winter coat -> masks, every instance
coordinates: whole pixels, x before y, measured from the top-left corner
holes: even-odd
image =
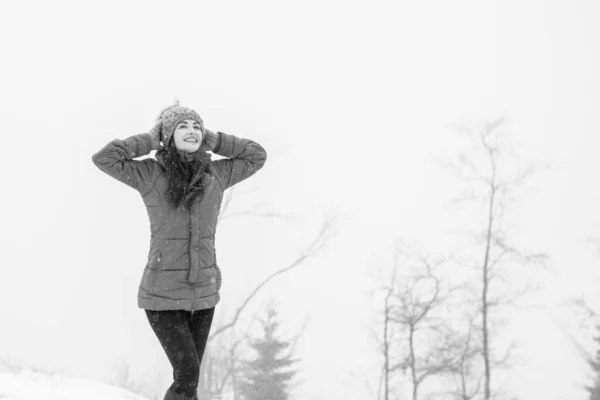
[[[113,140],[92,157],[94,164],[105,173],[137,190],[143,198],[149,218],[151,234],[148,258],[138,290],[138,307],[151,310],[168,310],[181,309],[192,311],[214,307],[220,301],[221,271],[218,265],[215,248],[215,231],[224,191],[254,174],[264,165],[267,156],[265,151],[260,145],[253,141],[218,132],[220,139],[219,147],[212,152],[228,158],[210,161],[211,179],[203,193],[196,198],[189,210],[181,208],[175,209],[169,205],[165,194],[168,186],[168,177],[161,151],[156,153],[156,159],[132,160],[151,153],[151,140],[149,134],[139,134],[123,140]]]

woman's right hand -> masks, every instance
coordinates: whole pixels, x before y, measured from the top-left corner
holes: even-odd
[[[164,148],[161,143],[160,133],[162,128],[162,122],[160,121],[147,133],[149,133],[151,140],[151,146],[152,150],[161,150]]]

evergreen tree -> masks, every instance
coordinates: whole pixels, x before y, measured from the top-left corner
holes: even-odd
[[[263,329],[262,337],[250,340],[250,345],[256,354],[256,358],[248,363],[244,376],[244,382],[240,384],[240,392],[244,400],[290,400],[289,386],[297,371],[289,369],[297,360],[291,358],[289,351],[292,342],[278,337],[277,331],[279,324],[276,309],[272,306],[268,306],[266,318],[261,321]]]
[[[594,341],[597,345],[597,349],[593,357],[588,358],[588,364],[592,370],[593,376],[593,386],[586,386],[587,391],[590,395],[588,400],[600,400],[600,325],[596,328],[599,333],[594,337]]]

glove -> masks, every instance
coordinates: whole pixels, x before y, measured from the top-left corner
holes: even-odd
[[[160,121],[147,133],[150,135],[151,141],[151,146],[152,150],[161,150],[165,147],[161,144],[161,138],[162,122]]]
[[[205,128],[204,131],[203,140],[201,145],[200,148],[201,151],[214,151],[218,146],[220,141],[220,137],[218,133],[215,133]]]

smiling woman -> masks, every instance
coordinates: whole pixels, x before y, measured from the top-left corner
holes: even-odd
[[[200,367],[216,305],[220,300],[221,272],[217,264],[215,248],[215,231],[224,191],[251,176],[262,168],[266,160],[266,151],[256,142],[220,132],[216,133],[206,129],[198,113],[177,103],[161,112],[157,123],[149,133],[111,142],[93,156],[95,165],[110,176],[138,190],[146,206],[151,226],[151,237],[148,259],[138,290],[138,306],[143,309],[173,368],[174,381],[163,400],[196,399]],[[157,149],[156,159],[133,160]],[[213,162],[207,150],[226,158]]]
[[[188,153],[194,153],[199,149],[203,135],[201,128],[200,123],[192,119],[187,119],[178,124],[175,130],[173,137],[176,148],[180,151]]]
[[[178,102],[173,106],[168,107],[159,115],[159,124],[152,129],[150,134],[155,148],[159,150],[156,157],[162,160],[164,154],[164,165],[169,176],[167,189],[165,194],[171,206],[189,208],[194,200],[205,188],[211,177],[210,158],[205,150],[213,150],[219,146],[221,136],[206,129],[200,116],[193,110],[181,107]]]

